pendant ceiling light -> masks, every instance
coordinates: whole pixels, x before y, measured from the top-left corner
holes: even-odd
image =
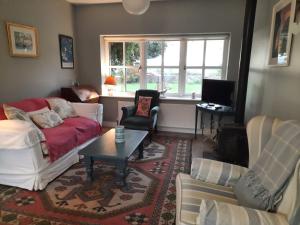
[[[150,5],[150,0],[122,0],[123,6],[128,13],[135,15],[141,15],[145,13],[149,7]]]

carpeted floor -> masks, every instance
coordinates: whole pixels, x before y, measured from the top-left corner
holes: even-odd
[[[189,172],[191,153],[191,139],[187,137],[182,136],[158,134],[154,136],[152,144],[145,148],[144,159],[138,161],[133,158],[129,165],[130,170],[127,179],[128,184],[126,188],[116,185],[116,176],[114,167],[98,161],[95,166],[95,174],[96,179],[91,183],[87,182],[85,170],[83,164],[79,163],[72,167],[54,181],[48,185],[46,189],[42,191],[34,192],[12,187],[0,186],[0,224],[37,225],[56,225],[79,224],[89,225],[93,224],[102,225],[110,225],[108,224],[121,225],[129,224],[136,225],[149,224],[153,225],[172,224],[175,219],[175,210],[176,198],[175,179],[178,172]]]

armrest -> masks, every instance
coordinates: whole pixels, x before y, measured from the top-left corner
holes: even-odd
[[[209,224],[218,225],[255,225],[289,225],[287,219],[284,215],[276,213],[270,213],[265,211],[257,210],[253,209],[222,202],[218,202],[213,200],[201,200],[200,211],[197,217],[196,222],[197,225],[205,225]]]
[[[234,186],[243,174],[247,172],[248,168],[243,167],[231,164],[218,161],[200,158],[194,158],[192,162],[191,171],[191,177],[205,182],[212,183],[225,186]]]
[[[98,122],[102,125],[103,119],[103,106],[102,104],[94,103],[71,103],[77,115],[82,116],[89,118]]]
[[[152,108],[150,112],[150,117],[153,118],[159,111],[159,106],[156,106]]]
[[[21,120],[1,120],[0,123],[0,149],[22,149],[26,148],[31,147],[37,144],[40,144],[40,140],[41,141],[39,137],[36,129],[30,122]]]

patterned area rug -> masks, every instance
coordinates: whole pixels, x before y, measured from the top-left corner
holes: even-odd
[[[86,175],[84,165],[81,163],[76,164],[55,180],[49,184],[45,190],[36,192],[29,191],[17,188],[0,185],[0,224],[37,225],[65,225],[69,224],[94,225],[107,225],[111,224],[120,225],[154,225],[173,224],[175,220],[176,198],[175,179],[178,172],[188,172],[190,166],[191,140],[182,138],[157,135],[154,138],[153,142],[144,149],[144,159],[140,160],[130,159],[129,168],[129,173],[126,179],[127,183],[127,187],[121,187],[116,184],[116,174],[113,166],[98,161],[94,166],[94,174],[95,180],[91,183],[86,181]]]

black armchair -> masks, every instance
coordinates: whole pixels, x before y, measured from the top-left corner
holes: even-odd
[[[157,118],[159,110],[159,97],[160,93],[158,91],[152,90],[145,90],[141,89],[141,90],[136,91],[134,104],[135,105],[126,107],[122,107],[123,114],[120,123],[121,125],[125,125],[123,126],[128,129],[143,130],[147,130],[149,131],[149,135],[150,141],[152,140],[152,136],[153,130],[156,130],[157,124]],[[139,97],[140,96],[152,97],[151,101],[149,117],[139,116],[135,115],[137,109]]]

